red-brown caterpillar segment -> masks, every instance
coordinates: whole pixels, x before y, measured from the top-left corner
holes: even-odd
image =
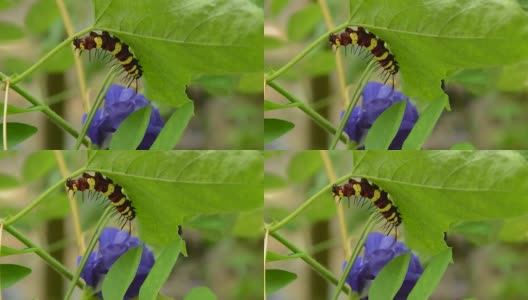
[[[87,173],[83,173],[82,177],[74,180],[68,178],[66,184],[67,189],[75,192],[80,191],[90,190],[99,192],[107,196],[111,203],[123,218],[129,221],[133,220],[136,217],[135,210],[127,196],[124,189],[119,185],[116,184],[110,179],[98,172],[93,175]]]
[[[360,181],[349,179],[348,183],[341,186],[337,185],[333,185],[332,190],[334,197],[338,197],[340,201],[344,197],[350,198],[351,197],[362,197],[368,199],[377,209],[380,214],[386,219],[388,224],[393,227],[396,227],[400,225],[402,221],[401,215],[391,199],[390,198],[387,192],[384,191],[375,184],[370,182],[362,177]]]
[[[357,45],[361,47],[365,47],[374,57],[389,76],[397,74],[399,70],[399,66],[394,56],[389,49],[385,46],[385,42],[380,38],[364,29],[362,26],[355,29],[347,27],[344,32],[336,34],[330,34],[329,39],[332,45],[337,47],[342,46],[353,45],[351,46]]]
[[[84,49],[89,51],[93,49],[107,51],[117,59],[122,66],[130,80],[128,87],[133,80],[138,80],[143,74],[142,68],[138,61],[130,51],[128,45],[122,42],[119,38],[112,36],[106,31],[104,31],[100,34],[92,31],[89,35],[83,38],[79,38],[75,37],[73,41],[73,45],[82,52]]]

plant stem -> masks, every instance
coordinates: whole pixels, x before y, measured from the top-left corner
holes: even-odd
[[[21,242],[28,247],[35,249],[35,253],[51,266],[55,270],[69,280],[73,280],[73,275],[59,262],[51,256],[45,251],[41,248],[34,244],[21,233],[19,232],[10,225],[4,224],[4,229]],[[84,288],[85,286],[84,282],[80,281],[77,279],[71,283],[72,285],[76,285],[80,288]]]
[[[90,111],[83,125],[79,136],[76,141],[74,149],[79,150],[82,141],[81,137],[84,137],[98,109],[101,105],[108,90],[113,80],[117,75],[115,71],[116,67],[112,67],[110,71],[107,75],[104,81],[102,86],[97,95],[95,102]]]
[[[348,235],[346,226],[346,222],[342,205],[341,206],[341,201],[335,203],[336,205],[336,210],[339,227],[341,235],[342,243],[345,257],[349,257],[351,255],[351,251],[350,246],[348,242]],[[329,182],[336,182],[336,176],[327,150],[320,150],[319,152],[325,168]]]
[[[335,293],[332,300],[337,300],[341,291],[341,290],[344,285],[352,267],[357,258],[358,258],[362,248],[367,238],[368,234],[372,229],[376,223],[377,214],[371,214],[365,226],[364,226],[359,239],[354,248],[352,254],[349,259],[337,286]]]
[[[111,215],[113,210],[113,206],[109,205],[105,210],[103,214],[99,220],[96,226],[96,230],[93,235],[86,249],[86,250],[82,256],[81,261],[78,266],[75,274],[72,278],[76,281],[78,280],[83,269],[90,255],[95,247],[96,243]],[[70,285],[67,292],[63,300],[69,300],[72,294],[75,287],[74,283]]]
[[[331,134],[335,135],[337,131],[332,125],[331,123],[301,100],[297,99],[281,86],[275,82],[268,82],[268,85],[274,89],[282,95],[288,100],[292,103],[298,103],[300,104],[299,108],[309,116],[316,123],[322,128]],[[345,143],[347,143],[348,139],[346,136],[341,134],[339,138]]]
[[[270,74],[266,74],[265,76],[267,84],[280,76],[288,70],[319,45],[323,42],[328,40],[328,35],[333,32],[327,32],[327,33],[321,36],[285,65],[278,70]],[[347,27],[349,23],[343,23],[333,30],[338,31]]]
[[[6,225],[10,225],[14,223],[26,215],[37,206],[44,200],[48,198],[55,190],[61,186],[64,186],[66,179],[67,178],[65,178],[60,181],[46,190],[45,192],[41,194],[38,198],[12,217],[8,217],[4,223]],[[80,174],[85,170],[83,169],[76,171],[71,175],[76,176]]]
[[[333,138],[331,143],[330,150],[334,150],[348,120],[353,109],[356,105],[363,90],[366,84],[368,79],[374,70],[375,66],[377,62],[376,60],[371,60],[363,72],[358,83],[358,86],[354,92],[352,100],[349,104],[345,113],[340,123],[336,133]]]
[[[311,197],[300,206],[293,212],[289,215],[285,217],[285,218],[274,224],[270,227],[270,232],[274,232],[276,231],[291,221],[307,208],[317,199],[324,193],[328,193],[332,186],[332,184],[329,184]],[[339,178],[338,181],[340,182],[350,178],[350,175],[349,175]]]
[[[30,94],[22,88],[15,84],[11,83],[10,87],[20,95],[34,105],[41,107],[41,111],[49,117],[56,125],[64,130],[74,137],[76,138],[79,137],[79,133],[71,127],[69,123],[53,111],[50,107],[34,97],[34,96]],[[5,81],[9,79],[6,75],[0,72],[0,80]],[[86,146],[90,145],[89,141],[85,137],[82,143]]]
[[[338,284],[338,280],[333,274],[333,273],[320,264],[313,258],[291,243],[285,238],[276,232],[270,231],[270,235],[285,246],[296,254],[298,253],[302,254],[301,259],[311,266],[313,270],[314,270],[324,278],[334,285]],[[341,285],[340,289],[344,291],[345,293],[350,294],[350,287]]]
[[[88,94],[86,91],[86,81],[85,77],[82,63],[79,55],[74,55],[74,60],[75,68],[79,84],[80,92],[83,104],[84,111],[88,111],[90,107],[88,98]],[[56,0],[57,7],[60,13],[63,20],[64,26],[68,36],[74,36],[74,28],[64,0]]]
[[[13,85],[23,80],[29,76],[45,63],[47,61],[60,51],[64,47],[71,44],[75,36],[71,36],[55,47],[38,61],[38,62],[33,65],[21,74],[12,79],[11,82]],[[77,35],[83,35],[88,32],[92,30],[92,27],[81,30]]]

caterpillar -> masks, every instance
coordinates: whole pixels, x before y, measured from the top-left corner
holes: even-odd
[[[127,221],[130,223],[136,216],[135,210],[126,194],[124,189],[120,185],[116,184],[110,179],[98,172],[95,172],[95,176],[87,173],[83,173],[82,177],[74,180],[71,179],[67,179],[66,184],[67,189],[73,191],[74,193],[78,191],[82,192],[87,190],[99,192],[107,196],[111,203],[116,209],[117,211],[125,221],[123,228]]]
[[[389,231],[399,226],[403,220],[397,207],[395,206],[388,193],[375,184],[370,182],[366,178],[361,178],[360,181],[349,179],[348,183],[341,186],[334,184],[332,190],[334,197],[340,200],[344,197],[347,197],[350,201],[350,197],[356,197],[356,200],[361,197],[369,200],[375,206],[382,217],[386,219]]]
[[[386,82],[390,76],[394,77],[399,71],[399,65],[391,51],[385,46],[385,41],[368,31],[362,27],[355,29],[347,27],[344,32],[337,34],[329,34],[329,40],[333,46],[337,47],[342,46],[346,47],[348,45],[364,47],[371,53],[388,75],[385,81]]]
[[[128,45],[122,42],[119,38],[112,36],[107,31],[103,31],[101,35],[92,31],[89,35],[83,38],[79,38],[75,37],[73,40],[73,44],[75,48],[80,50],[81,54],[84,49],[89,51],[93,49],[108,51],[114,58],[118,60],[127,74],[128,81],[128,88],[135,79],[137,87],[137,80],[142,77],[143,73],[141,65],[140,66],[139,61],[130,51]]]

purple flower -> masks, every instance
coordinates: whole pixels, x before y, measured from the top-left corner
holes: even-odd
[[[127,291],[124,299],[131,299],[139,294],[139,290],[146,278],[155,261],[153,254],[150,250],[135,237],[131,237],[127,231],[119,230],[115,228],[105,228],[99,238],[99,250],[91,253],[80,276],[85,280],[86,284],[92,287],[96,292],[100,289],[102,282],[112,265],[116,262],[118,258],[131,248],[142,245],[143,249],[141,260],[135,277]],[[100,290],[96,295],[103,300]],[[82,256],[78,256],[78,262],[79,264]]]
[[[383,111],[387,109],[395,103],[406,100],[407,102],[406,108],[402,122],[398,131],[389,148],[391,150],[397,150],[402,148],[403,143],[409,134],[418,119],[418,113],[416,107],[410,102],[408,98],[398,91],[393,90],[392,86],[386,85],[376,82],[368,82],[362,93],[363,100],[361,105],[354,108],[348,120],[344,130],[349,136],[351,140],[353,140],[357,143],[361,143],[370,128]],[[341,117],[345,114],[342,111]]]
[[[367,238],[365,245],[365,251],[364,256],[360,257],[355,261],[347,278],[347,282],[355,292],[361,295],[366,291],[374,279],[383,268],[387,264],[394,258],[411,251],[402,243],[397,241],[391,236],[387,236],[380,233],[372,232]],[[403,283],[394,300],[406,300],[412,289],[423,272],[423,269],[420,264],[419,260],[415,255],[411,253],[411,258],[407,272]],[[369,298],[367,296],[361,299],[364,300]],[[342,267],[346,268],[346,261]]]
[[[98,109],[88,129],[87,134],[95,145],[96,144],[101,148],[107,148],[113,134],[124,120],[133,112],[150,104],[150,103],[142,94],[138,94],[132,89],[117,85],[111,85],[105,96],[105,101],[102,109]],[[144,137],[137,150],[148,150],[158,135],[165,124],[160,115],[159,110],[153,107],[152,110],[148,127]],[[83,124],[85,122],[87,115],[85,114],[82,119]]]

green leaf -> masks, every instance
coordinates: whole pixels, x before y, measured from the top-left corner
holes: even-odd
[[[528,240],[528,236],[523,233],[528,232],[528,216],[521,216],[519,217],[506,219],[503,223],[499,233],[500,241],[513,242],[524,242]]]
[[[170,274],[181,252],[183,241],[181,240],[176,240],[176,241],[168,245],[162,249],[160,255],[156,259],[155,263],[141,287],[139,294],[139,300],[155,300],[161,288]]]
[[[7,122],[7,143],[9,148],[13,148],[27,139],[37,132],[37,128],[27,124],[21,123],[11,122]],[[1,131],[0,136],[0,140],[3,146],[3,131]],[[0,122],[0,127],[3,126]]]
[[[30,248],[20,249],[16,249],[5,246],[0,246],[0,257],[3,256],[15,255],[20,254],[31,253],[37,251],[37,249],[35,248]]]
[[[87,165],[88,170],[101,172],[126,189],[128,195],[137,211],[137,220],[141,238],[146,243],[162,246],[175,239],[179,239],[177,232],[177,226],[183,223],[184,218],[189,218],[204,214],[212,214],[247,211],[263,207],[263,157],[259,151],[185,151],[97,151]]]
[[[528,173],[528,163],[518,152],[510,151],[354,151],[352,159],[356,163],[353,173],[347,175],[369,179],[391,195],[393,201],[402,215],[407,246],[424,255],[437,253],[447,249],[442,234],[449,231],[450,226],[459,222],[494,220],[528,215]]]
[[[52,151],[37,151],[32,153],[28,156],[24,162],[22,173],[24,180],[30,182],[34,180],[38,179],[44,176],[50,172],[57,164],[55,156]]]
[[[0,10],[4,10],[11,7],[19,4],[21,0],[0,0]]]
[[[266,100],[264,100],[264,110],[266,111],[280,109],[290,108],[295,107],[302,106],[302,103],[298,103],[282,104],[276,103],[272,101]]]
[[[243,75],[240,79],[238,86],[238,91],[249,94],[262,93],[264,89],[264,80],[262,72],[257,72],[259,73],[249,73],[243,74]]]
[[[281,136],[285,134],[289,131],[294,128],[294,124],[290,122],[283,120],[278,119],[266,118],[264,121],[264,143],[266,144],[271,142],[277,139]]]
[[[135,150],[139,146],[145,135],[150,120],[152,108],[149,104],[147,106],[135,111],[124,120],[119,127],[112,138],[109,149],[112,150]]]
[[[266,172],[264,174],[264,189],[266,190],[283,188],[287,186],[287,181],[284,177]]]
[[[271,1],[270,8],[273,15],[276,15],[280,13],[289,2],[289,0],[273,0],[275,1]]]
[[[408,269],[411,256],[410,252],[402,255],[398,256],[393,259],[386,265],[383,268],[375,278],[369,290],[369,299],[376,300],[394,299],[403,282]]]
[[[512,65],[508,65],[503,68],[499,77],[496,83],[497,88],[501,91],[508,92],[521,92],[527,89],[528,85],[526,81],[526,76],[525,72],[528,67],[528,62],[523,62]]]
[[[10,115],[24,113],[30,112],[41,111],[45,109],[45,107],[41,106],[33,106],[25,108],[15,106],[11,105],[8,104],[7,109],[7,115]],[[4,108],[4,103],[0,103],[0,110],[3,114]]]
[[[176,110],[172,115],[164,126],[162,130],[153,144],[149,150],[171,150],[178,143],[192,116],[194,112],[194,106],[193,102],[188,102]]]
[[[60,15],[57,6],[56,2],[53,0],[38,0],[32,4],[29,10],[26,15],[25,20],[25,24],[27,29],[33,34],[39,34],[44,33],[49,31],[52,26],[56,21],[60,20]],[[70,52],[72,50],[68,49]]]
[[[365,148],[368,150],[387,150],[399,130],[406,108],[406,101],[401,101],[394,104],[383,112],[376,120],[369,130],[365,143]]]
[[[266,261],[268,262],[284,260],[300,258],[304,257],[306,255],[303,253],[299,253],[284,255],[273,252],[272,251],[268,251],[266,255]]]
[[[457,143],[459,144],[455,144],[450,147],[450,150],[476,150],[475,146],[469,143]]]
[[[1,288],[6,289],[18,282],[31,273],[32,271],[31,269],[23,266],[12,264],[0,264],[0,281],[2,284]]]
[[[21,39],[25,36],[23,31],[18,25],[11,23],[0,21],[0,32],[3,32],[0,36],[0,42],[11,41]]]
[[[94,0],[95,14],[95,28],[109,31],[129,45],[143,68],[146,97],[152,101],[179,106],[189,101],[185,92],[185,87],[197,74],[222,74],[260,72],[263,67],[263,10],[249,1],[241,0],[199,0],[190,2],[186,1],[160,0],[153,2],[149,0],[130,1],[126,0]]]
[[[130,249],[120,257],[117,260],[111,267],[104,279],[102,286],[102,294],[105,299],[123,299],[125,294],[134,278],[141,259],[143,248],[141,245]]]
[[[216,296],[209,288],[205,287],[195,287],[185,296],[184,300],[216,300],[217,298]]]
[[[312,3],[307,5],[303,8],[292,15],[289,20],[288,27],[288,36],[290,40],[298,40],[302,39],[314,30],[315,26],[322,20],[322,16],[320,8],[317,3]]]
[[[451,1],[428,1],[425,5],[423,0],[384,1],[382,6],[378,1],[350,1],[350,24],[364,27],[384,40],[389,46],[400,66],[404,94],[411,98],[430,101],[441,98],[443,92],[440,87],[440,80],[446,78],[451,72],[464,68],[478,68],[515,63],[528,60],[528,19],[525,12],[513,1],[484,0],[478,1],[469,0]]]
[[[270,295],[281,289],[286,286],[292,282],[297,278],[297,274],[283,270],[275,269],[266,269],[266,295]]]
[[[10,175],[0,173],[0,190],[5,189],[10,189],[18,187],[20,184],[19,180],[15,177]]]
[[[303,151],[296,154],[289,162],[287,170],[288,178],[293,181],[300,182],[305,180],[313,176],[316,172],[320,170],[323,166],[319,150],[312,150],[310,151]]]
[[[429,104],[423,113],[420,115],[418,120],[407,138],[403,143],[402,150],[420,150],[423,145],[433,130],[444,109],[448,99],[447,95],[443,95],[442,99],[438,99]]]
[[[429,262],[423,273],[409,295],[407,300],[414,300],[429,299],[429,296],[433,293],[443,276],[448,266],[452,261],[452,254],[451,247],[439,253],[432,258]]]
[[[264,232],[263,225],[263,219],[264,217],[263,208],[259,208],[251,211],[245,212],[240,213],[234,225],[233,231],[233,235],[237,237],[251,238],[256,237],[262,237]]]

